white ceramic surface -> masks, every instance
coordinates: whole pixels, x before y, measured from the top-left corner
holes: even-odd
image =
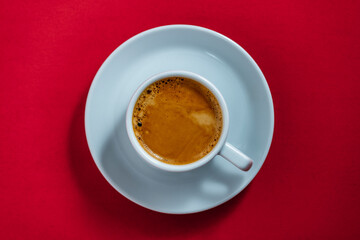
[[[243,190],[257,174],[265,160],[271,143],[274,125],[274,113],[271,95],[265,79],[259,68],[249,55],[237,44],[225,36],[204,28],[187,25],[170,25],[149,30],[139,34],[119,46],[105,61],[94,78],[87,99],[85,113],[85,130],[88,143],[93,159],[106,180],[121,194],[139,205],[159,212],[179,214],[199,212],[209,209],[227,201]],[[194,72],[211,81],[220,91],[224,97],[229,110],[229,132],[227,141],[248,154],[254,161],[252,168],[247,172],[243,172],[219,156],[203,166],[192,171],[184,172],[168,172],[158,169],[143,161],[134,150],[127,136],[125,124],[125,111],[132,95],[141,82],[153,75],[160,72],[179,69]]]
[[[134,149],[139,155],[141,157],[150,164],[163,170],[174,172],[180,172],[189,171],[202,166],[210,161],[218,154],[227,159],[236,166],[245,171],[249,170],[253,162],[250,158],[228,143],[224,146],[227,137],[229,126],[229,115],[225,100],[218,89],[213,84],[203,77],[197,74],[188,71],[178,70],[176,71],[167,71],[156,74],[145,80],[137,89],[133,95],[127,108],[125,121],[126,123],[126,128],[129,139]],[[182,77],[191,79],[197,81],[211,91],[216,98],[220,106],[222,113],[223,124],[222,125],[222,131],[218,141],[214,148],[204,157],[190,164],[178,165],[167,164],[158,160],[147,153],[137,140],[133,128],[133,110],[138,99],[141,94],[148,86],[157,81],[168,77]]]

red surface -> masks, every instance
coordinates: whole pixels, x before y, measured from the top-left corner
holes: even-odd
[[[360,1],[214,1],[73,1],[0,1],[0,239],[153,239],[313,239],[360,239],[360,126],[359,70],[360,66]],[[275,104],[275,130],[273,143],[263,168],[246,190],[224,205],[202,213],[183,216],[165,215],[141,208],[118,194],[103,178],[92,160],[85,139],[83,117],[86,95],[94,75],[107,56],[120,44],[137,33],[153,27],[175,23],[195,24],[215,30],[233,39],[246,49],[259,65],[268,81]]]

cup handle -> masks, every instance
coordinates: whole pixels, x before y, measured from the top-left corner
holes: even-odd
[[[230,143],[226,142],[221,150],[220,149],[219,155],[226,159],[227,160],[240,169],[244,171],[248,171],[251,167],[253,163],[253,160],[243,153],[236,148],[232,145]]]

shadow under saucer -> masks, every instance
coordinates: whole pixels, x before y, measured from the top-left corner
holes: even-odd
[[[178,226],[182,226],[180,231],[185,235],[190,234],[217,223],[221,219],[233,211],[235,207],[239,205],[241,201],[246,194],[246,187],[241,193],[225,204],[210,210],[194,214],[180,215],[175,215],[163,214],[140,207],[123,197],[110,186],[101,175],[93,161],[87,145],[86,138],[84,132],[84,110],[86,97],[84,93],[74,111],[69,132],[68,142],[69,166],[82,198],[82,204],[85,209],[84,214],[96,221],[99,226],[108,227],[110,221],[114,225],[122,225],[129,229],[143,232],[151,236],[171,235],[179,232]],[[115,177],[123,173],[125,177],[130,175],[123,170],[117,171],[111,168],[109,155],[111,151],[116,152],[126,148],[132,149],[129,142],[124,141],[124,145],[117,145],[119,138],[123,137],[124,132],[119,125],[119,136],[112,136],[113,141],[109,141],[106,148],[109,153],[103,153],[104,157],[104,171]],[[171,173],[163,174],[159,174],[159,170],[150,168],[145,165],[145,168],[135,173],[130,174],[131,178],[126,181],[134,180],[134,176],[141,176],[149,181],[149,185],[154,181],[163,181],[165,177],[169,182],[176,180],[170,177]],[[133,168],[142,163],[135,161],[132,164],[128,161],[117,162],[119,168],[124,164],[129,165]],[[188,173],[178,175],[183,181],[192,181]],[[232,176],[227,176],[222,179],[217,179],[212,176],[208,177],[214,181],[229,181]],[[201,172],[208,171],[216,166],[213,164],[209,164],[204,168],[198,170]],[[154,228],[151,222],[161,222],[162,228]],[[139,189],[132,189],[128,187],[129,192],[139,192]],[[181,184],[173,188],[178,191],[182,189]],[[212,198],[211,189],[208,189],[208,197]],[[144,176],[145,171],[150,171],[148,176]],[[165,233],[162,229],[164,227],[168,229]],[[129,186],[136,187],[134,182]],[[137,217],[142,217],[140,222]],[[200,184],[196,188],[201,189]],[[154,180],[150,179],[154,176]]]

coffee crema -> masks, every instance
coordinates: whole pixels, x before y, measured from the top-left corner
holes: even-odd
[[[140,95],[133,110],[132,122],[135,135],[141,146],[152,156],[161,161],[169,164],[178,165],[188,164],[196,161],[207,155],[217,143],[221,134],[223,121],[220,106],[216,98],[206,87],[191,79],[179,77],[169,77],[157,81],[148,86]]]

